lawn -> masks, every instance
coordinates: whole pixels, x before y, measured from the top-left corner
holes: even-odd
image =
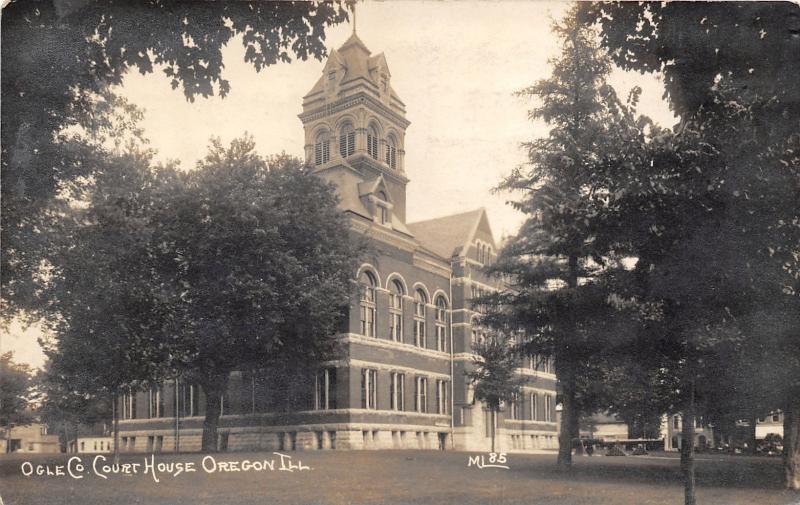
[[[120,459],[128,473],[104,473],[103,466],[111,464],[98,459],[98,477],[92,468],[95,455],[81,455],[81,468],[74,459],[68,469],[69,455],[39,456],[14,454],[0,456],[0,493],[5,505],[96,504],[200,504],[227,505],[250,504],[449,504],[618,505],[682,505],[682,485],[677,456],[668,454],[633,457],[576,457],[573,471],[561,474],[554,469],[555,455],[508,455],[507,469],[468,466],[470,453],[421,451],[290,452],[291,460],[269,453],[226,453],[204,461],[200,454],[170,455],[127,455]],[[698,501],[700,505],[800,505],[800,494],[783,491],[780,486],[780,459],[701,455],[698,461]],[[150,467],[145,468],[145,460],[156,463],[155,479]]]

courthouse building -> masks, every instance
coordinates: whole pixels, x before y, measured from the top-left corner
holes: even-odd
[[[269,449],[278,450],[406,448],[489,450],[492,416],[475,400],[464,372],[472,366],[472,344],[483,336],[470,300],[484,291],[497,289],[498,284],[484,273],[498,250],[484,208],[416,223],[407,223],[405,153],[406,109],[393,87],[385,55],[373,55],[355,33],[337,50],[332,50],[319,79],[303,99],[300,119],[304,128],[306,161],[315,166],[317,175],[336,185],[342,211],[349,215],[354,235],[369,237],[376,251],[354,273],[362,287],[351,303],[347,323],[340,335],[342,354],[319,370],[281,382],[269,374],[251,371],[232,374],[219,427],[221,449]],[[199,450],[205,403],[201,390],[190,384],[170,385],[124,396],[119,404],[122,450],[172,451],[177,441],[181,450]],[[528,360],[519,372],[531,378],[517,401],[507,405],[497,418],[498,444],[502,451],[527,451],[556,448],[555,375],[548,361]]]

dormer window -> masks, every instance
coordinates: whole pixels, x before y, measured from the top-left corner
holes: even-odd
[[[328,79],[331,80],[335,80],[336,76],[336,72],[337,71],[333,70],[328,73]]]
[[[330,160],[330,139],[327,131],[323,131],[318,134],[315,140],[314,149],[314,161],[315,165],[320,165],[326,163]]]
[[[381,201],[377,203],[377,209],[378,219],[379,223],[384,225],[389,222],[389,217],[388,210],[386,206],[386,203],[388,200],[385,192],[381,191],[377,195],[378,199]]]
[[[378,135],[376,130],[374,126],[370,126],[367,135],[367,150],[369,155],[374,159],[378,160]]]
[[[387,138],[385,156],[385,163],[393,169],[396,169],[396,144],[394,138],[390,136]]]
[[[345,158],[353,154],[355,149],[355,132],[351,124],[346,124],[341,128],[339,138],[339,151],[342,158]]]

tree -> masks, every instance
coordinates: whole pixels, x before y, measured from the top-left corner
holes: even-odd
[[[473,345],[473,369],[465,373],[474,387],[474,400],[480,401],[492,412],[491,441],[491,450],[495,453],[496,421],[496,416],[502,402],[509,404],[515,401],[519,401],[520,388],[527,380],[516,373],[520,363],[519,357],[515,350],[514,341],[503,333],[493,333]]]
[[[170,0],[148,0],[134,3],[114,0],[14,1],[3,9],[2,26],[2,221],[2,265],[3,309],[5,317],[28,308],[28,302],[36,294],[39,265],[50,244],[39,232],[49,225],[47,210],[53,197],[66,185],[90,176],[103,167],[73,164],[62,148],[61,131],[87,122],[87,105],[95,95],[123,82],[126,71],[149,73],[159,64],[174,88],[181,86],[188,100],[217,93],[224,97],[230,90],[230,84],[223,76],[222,48],[236,37],[241,37],[246,60],[258,70],[280,61],[287,62],[294,56],[303,59],[324,57],[326,28],[348,19],[344,5],[337,2],[181,2]]]
[[[599,240],[607,234],[602,221],[609,197],[605,177],[643,142],[646,121],[637,119],[633,110],[638,94],[632,93],[629,106],[621,103],[606,79],[611,69],[611,61],[598,46],[595,33],[576,22],[575,8],[552,28],[563,44],[561,56],[552,62],[552,76],[518,93],[523,96],[536,98],[540,103],[528,114],[533,119],[543,119],[550,127],[549,136],[525,143],[530,163],[512,172],[500,185],[499,189],[522,193],[522,198],[512,204],[529,217],[520,230],[506,245],[493,271],[511,278],[510,288],[496,297],[497,312],[486,319],[491,324],[523,329],[528,339],[522,347],[523,352],[553,357],[561,394],[562,409],[558,465],[565,468],[571,465],[572,439],[577,437],[581,406],[591,412],[596,406],[591,394],[581,395],[579,385],[592,385],[592,374],[599,371],[589,365],[605,347],[602,339],[613,334],[602,329],[616,325],[611,307],[607,302],[608,291],[600,279],[607,271],[621,268],[620,259],[608,240]]]
[[[683,282],[676,276],[662,276],[661,287],[673,282],[676,289],[694,289],[694,295],[715,294],[718,304],[704,303],[696,308],[702,317],[693,322],[711,329],[703,339],[732,348],[740,363],[754,362],[778,372],[770,377],[755,377],[759,386],[752,396],[777,399],[787,416],[784,462],[786,487],[800,489],[800,440],[791,437],[800,431],[800,394],[797,337],[800,327],[797,322],[800,236],[798,181],[800,177],[797,131],[800,127],[800,84],[795,76],[800,57],[795,39],[784,34],[795,29],[800,15],[797,5],[772,3],[717,4],[584,4],[583,21],[600,24],[604,43],[619,66],[644,72],[661,72],[671,106],[682,116],[681,131],[694,138],[694,147],[712,154],[704,163],[686,167],[684,182],[693,169],[695,184],[680,188],[670,184],[671,196],[683,200],[678,235],[667,233],[665,237],[680,237],[680,254],[671,253],[675,273],[680,261],[702,264],[702,271],[684,272]],[[675,167],[661,165],[658,173],[650,173],[650,181],[681,180]],[[700,217],[696,225],[684,221],[688,216]],[[662,226],[676,227],[674,222],[660,221]],[[704,290],[699,283],[709,281]]]
[[[164,291],[164,297],[174,338],[164,344],[177,359],[174,366],[178,373],[192,374],[204,390],[207,401],[202,443],[203,451],[216,451],[221,399],[232,371],[285,366],[296,371],[308,370],[336,353],[335,335],[355,285],[352,280],[359,254],[350,236],[348,218],[338,210],[334,190],[298,160],[284,155],[265,159],[257,155],[251,138],[236,139],[227,149],[214,139],[206,156],[192,172],[161,171],[154,199],[152,243],[157,262],[154,284]]]
[[[0,424],[7,432],[6,440],[10,442],[10,434],[12,427],[29,424],[32,420],[30,405],[33,393],[32,389],[31,370],[27,365],[14,363],[12,351],[0,355]]]
[[[150,164],[152,153],[134,148],[113,152],[76,143],[82,163],[101,165],[91,183],[77,185],[69,200],[59,208],[49,229],[49,248],[46,256],[48,273],[37,299],[36,311],[44,317],[45,325],[53,337],[42,342],[49,359],[44,377],[46,411],[72,424],[83,421],[94,404],[115,405],[117,396],[142,382],[159,380],[172,366],[173,356],[169,355],[165,304],[151,274],[153,267],[151,213],[152,197],[150,193],[155,180]],[[115,419],[115,442],[117,438],[117,415]]]

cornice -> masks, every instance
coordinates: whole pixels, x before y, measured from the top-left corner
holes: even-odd
[[[411,123],[399,114],[378,100],[362,91],[352,95],[304,112],[298,115],[303,123],[316,120],[331,115],[335,114],[359,105],[368,105],[376,109],[383,114],[389,119],[395,122],[403,129],[407,128]]]

